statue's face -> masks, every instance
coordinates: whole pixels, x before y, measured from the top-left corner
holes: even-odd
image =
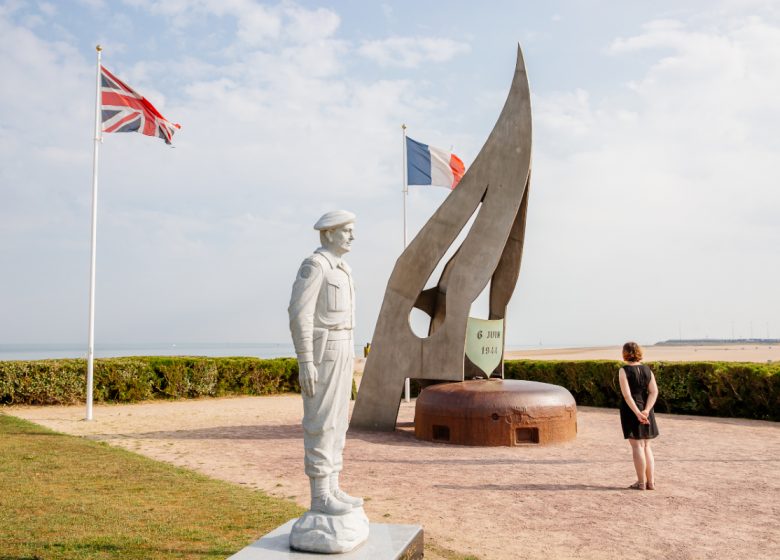
[[[331,230],[327,231],[325,237],[327,241],[325,248],[337,255],[342,255],[350,251],[352,242],[354,239],[354,224],[350,223]]]

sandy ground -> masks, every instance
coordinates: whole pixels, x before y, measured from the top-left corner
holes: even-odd
[[[661,437],[655,441],[658,490],[642,492],[624,489],[634,480],[628,444],[622,439],[616,410],[581,408],[578,413],[579,434],[575,442],[549,447],[477,448],[419,442],[411,433],[415,403],[401,404],[399,430],[393,433],[349,433],[342,487],[367,498],[366,511],[373,522],[422,523],[427,539],[451,550],[478,555],[482,560],[571,558],[780,559],[780,425],[771,422],[658,415]],[[95,422],[83,422],[84,407],[9,407],[1,410],[63,432],[102,440],[154,458],[217,478],[251,487],[307,505],[309,487],[302,468],[301,399],[296,395],[95,406]]]
[[[740,362],[760,362],[764,363],[780,361],[780,345],[756,345],[736,344],[738,345],[666,346],[644,346],[644,361],[717,361]],[[604,347],[548,349],[513,351],[507,352],[506,359],[519,359],[582,360],[601,359],[622,360],[621,346],[606,346]]]

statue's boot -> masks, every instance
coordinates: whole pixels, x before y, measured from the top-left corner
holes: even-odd
[[[329,486],[330,494],[340,501],[349,505],[352,507],[362,507],[364,503],[363,498],[351,496],[339,488],[339,473],[332,473],[329,478],[330,485]]]
[[[328,476],[324,477],[310,477],[311,497],[311,511],[332,515],[342,515],[352,511],[352,506],[338,499],[329,491]]]

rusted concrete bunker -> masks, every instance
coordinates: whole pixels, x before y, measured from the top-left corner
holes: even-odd
[[[426,387],[417,398],[415,410],[415,434],[418,439],[453,444],[485,446],[545,445],[570,441],[576,437],[577,429],[575,400],[568,390],[560,386],[531,381],[492,379],[439,384]]]

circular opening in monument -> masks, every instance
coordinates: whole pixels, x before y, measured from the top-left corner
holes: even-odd
[[[499,415],[497,413],[493,413],[491,416],[492,420],[496,421],[499,420]]]
[[[428,337],[431,318],[428,314],[417,308],[412,308],[409,317],[409,324],[412,331],[417,337],[423,339]]]

